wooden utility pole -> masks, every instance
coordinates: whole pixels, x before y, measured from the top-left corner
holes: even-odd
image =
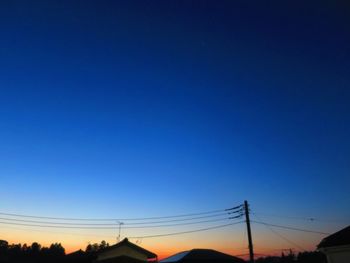
[[[247,228],[248,240],[249,247],[250,263],[254,263],[254,255],[252,239],[251,232],[250,222],[249,213],[249,208],[248,203],[245,199],[244,204],[244,206],[246,221]]]

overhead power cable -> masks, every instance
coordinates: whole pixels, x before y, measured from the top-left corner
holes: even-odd
[[[46,224],[49,222],[42,223],[44,222],[35,221],[28,222],[23,220],[19,220],[16,222],[20,221],[20,223],[5,221],[0,219],[0,224],[10,225],[23,226],[39,227],[46,228],[53,228],[82,229],[115,229],[120,225],[116,224],[106,224],[84,225],[70,225],[64,224],[66,225],[58,224]],[[203,220],[191,222],[170,224],[153,225],[131,226],[126,226],[122,228],[124,229],[141,228],[155,228],[175,226],[190,225],[199,224],[229,220],[240,218],[242,216],[235,216],[237,217],[232,217],[218,218],[210,220]]]
[[[84,218],[79,218],[57,217],[42,216],[32,215],[26,215],[22,214],[8,213],[0,212],[0,215],[15,217],[35,218],[38,219],[58,220],[71,221],[141,221],[157,219],[166,219],[175,218],[188,217],[202,215],[207,215],[221,212],[238,210],[241,206],[237,206],[231,208],[214,210],[210,211],[194,213],[182,214],[167,216],[148,217],[138,218]]]
[[[41,221],[35,220],[21,219],[0,217],[0,220],[14,222],[28,223],[30,224],[34,223],[35,224],[44,224],[48,225],[65,226],[82,226],[86,227],[99,226],[108,226],[113,227],[119,226],[119,223],[81,223],[59,222]],[[227,211],[226,214],[224,211],[224,213],[201,216],[181,219],[163,220],[161,221],[145,222],[123,223],[124,226],[133,225],[146,225],[151,226],[155,224],[157,225],[167,223],[176,222],[195,221],[193,220],[212,218],[225,216],[229,216],[228,215]],[[241,216],[241,215],[237,216],[230,217],[230,219],[237,218]]]
[[[313,217],[301,217],[293,216],[279,215],[275,214],[257,213],[253,213],[259,215],[260,215],[264,217],[270,217],[283,218],[290,219],[301,220],[315,222],[319,222],[334,223],[338,223],[349,222],[349,220],[333,220],[321,219]]]
[[[222,228],[233,225],[238,224],[245,222],[246,221],[240,221],[233,223],[220,225],[211,227],[198,229],[194,230],[179,232],[170,233],[155,235],[138,236],[130,237],[127,238],[134,238],[138,239],[143,238],[151,238],[169,236],[178,235],[192,233],[197,232],[206,231],[214,229]]]
[[[158,224],[174,222],[192,221],[194,220],[208,218],[213,218],[221,216],[227,216],[228,213],[226,212],[222,213],[220,213],[209,215],[204,216],[200,216],[188,218],[180,219],[164,220],[160,221],[146,222],[140,222],[130,223],[126,223],[126,225],[141,225],[154,224]]]
[[[239,205],[234,207],[226,209],[224,210],[226,211],[237,210],[243,208],[243,205]]]
[[[283,235],[274,229],[267,225],[265,225],[268,229],[276,235],[278,236],[289,243],[298,248],[302,251],[306,251],[307,250],[296,243],[287,238]]]
[[[190,225],[197,224],[208,223],[215,222],[224,221],[232,219],[233,218],[223,218],[219,219],[207,220],[195,222],[182,223],[170,224],[163,225],[149,226],[140,226],[124,227],[124,229],[128,229],[143,228],[155,228],[166,227],[179,226]]]
[[[258,224],[266,225],[274,227],[286,229],[298,231],[312,233],[324,235],[329,235],[330,233],[323,232],[310,230],[297,228],[293,227],[279,225],[271,224],[265,222],[259,221],[250,221]]]
[[[305,249],[296,243],[287,238],[283,235],[274,229],[269,225],[265,224],[264,226],[273,233],[282,239],[289,243],[298,248],[302,251],[306,251],[306,249]],[[262,219],[257,215],[254,213],[252,214],[259,219],[260,220]]]
[[[69,226],[51,225],[46,225],[32,224],[20,223],[4,222],[0,222],[0,224],[12,225],[23,226],[37,227],[48,228],[57,228],[74,229],[114,229],[115,231],[116,227],[109,227],[105,226],[101,227],[97,227],[89,226],[91,227],[77,226]]]
[[[21,231],[26,231],[44,233],[48,233],[58,235],[67,235],[76,236],[91,237],[110,238],[115,238],[115,236],[104,235],[100,234],[101,235],[95,234],[83,234],[71,232],[54,231],[46,230],[30,229],[24,228],[20,228],[9,226],[0,226],[2,228],[11,229]]]
[[[31,220],[24,219],[10,218],[6,218],[0,217],[0,220],[5,220],[5,221],[30,223],[39,224],[43,224],[60,225],[82,226],[119,226],[119,224],[117,223],[76,223],[58,222],[43,221]]]
[[[23,224],[21,223],[0,222],[0,224],[14,225],[21,226],[39,227],[48,228],[56,228],[75,229],[115,229],[115,227],[81,227],[63,226],[44,225]],[[206,229],[208,228],[198,230],[182,232],[178,232],[181,233],[190,233],[205,230],[214,229],[219,227],[213,227],[215,228],[210,227],[210,228]],[[240,221],[238,222],[232,223],[225,225],[221,225],[224,226],[232,225],[243,222],[245,221]],[[134,238],[144,238],[142,237],[131,237]],[[153,237],[160,236],[164,236],[162,235],[157,235]],[[176,233],[174,234],[169,234],[171,235],[175,235]],[[152,236],[148,236],[146,237],[150,237]],[[166,235],[168,235],[167,233]]]
[[[0,221],[0,224],[13,225],[31,226],[34,227],[59,228],[80,229],[115,229],[120,225],[115,225],[111,226],[107,225],[95,227],[96,226],[83,226],[77,225],[77,226],[55,225],[50,225],[34,224],[22,223],[4,222]],[[230,217],[226,217],[224,218],[215,219],[209,220],[204,220],[192,222],[180,223],[171,224],[155,225],[132,226],[126,226],[122,228],[124,229],[137,229],[158,228],[164,227],[181,226],[198,224],[209,223],[223,221],[234,219],[235,218]],[[239,217],[234,217],[237,218],[241,218]]]

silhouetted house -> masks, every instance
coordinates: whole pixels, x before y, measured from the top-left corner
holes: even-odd
[[[72,263],[87,263],[92,262],[93,258],[94,258],[92,254],[87,253],[81,250],[77,250],[79,251],[76,251],[66,255],[65,260],[65,262]]]
[[[328,263],[350,263],[350,226],[347,227],[323,239],[318,246],[318,249],[325,254],[326,254]]]
[[[97,257],[95,261],[97,263],[137,263],[142,262],[157,261],[157,255],[137,245],[130,242],[129,242],[127,238],[118,243],[112,246],[110,246],[99,252],[98,251]]]
[[[219,263],[242,263],[246,262],[243,259],[226,254],[223,253],[215,250],[209,249],[191,249],[193,250],[185,251],[181,252],[160,261],[160,263],[214,263],[212,262]]]

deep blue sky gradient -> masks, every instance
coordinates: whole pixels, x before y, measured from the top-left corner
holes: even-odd
[[[349,4],[344,1],[315,2],[291,1],[47,1],[38,2],[4,1],[0,9],[0,185],[1,211],[46,215],[88,217],[165,215],[227,207],[248,198],[256,211],[327,218],[349,218],[350,186],[350,30]]]

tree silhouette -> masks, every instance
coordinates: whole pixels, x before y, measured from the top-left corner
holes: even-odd
[[[26,244],[11,244],[10,246],[6,240],[0,240],[0,263],[75,263],[93,263],[96,258],[96,253],[107,248],[110,244],[103,240],[99,243],[89,244],[86,248],[85,252],[81,250],[65,255],[65,250],[61,243],[54,243],[47,247],[42,247],[38,242],[34,242],[29,246]],[[286,256],[283,252],[280,257],[275,256],[273,257],[263,257],[256,260],[257,263],[326,263],[326,257],[321,253],[316,251],[310,252],[304,252],[300,253],[296,256],[291,250]]]

